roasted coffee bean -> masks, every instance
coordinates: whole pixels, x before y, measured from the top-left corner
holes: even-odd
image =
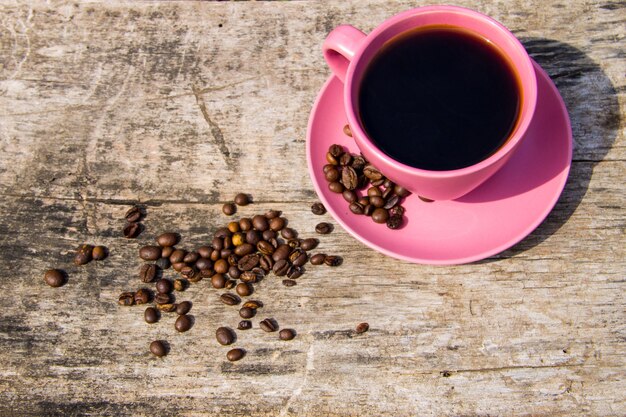
[[[157,266],[154,264],[143,264],[140,269],[139,276],[141,280],[142,281],[146,283],[152,282],[156,276],[158,271]]]
[[[372,185],[377,187],[382,185],[384,183],[385,179],[383,176],[381,179],[377,180],[370,180]]]
[[[255,215],[252,219],[252,223],[254,228],[258,231],[264,232],[262,231],[268,230],[269,226],[269,224],[268,220],[265,216],[259,215]]]
[[[228,279],[225,284],[225,286],[224,288],[229,290],[235,288],[235,287],[237,283],[235,280]]]
[[[262,268],[258,267],[254,267],[250,272],[252,272],[256,274],[257,275],[257,279],[259,279],[265,276],[265,272]]]
[[[140,258],[146,261],[155,261],[161,257],[161,247],[152,245],[142,247],[139,251],[139,254]]]
[[[339,158],[343,153],[344,155],[344,150],[342,146],[337,144],[334,144],[330,146],[328,152],[333,156],[337,158]]]
[[[294,265],[292,265],[289,269],[287,273],[287,277],[290,279],[296,279],[303,275],[304,271],[302,267]]]
[[[165,278],[160,278],[156,283],[156,289],[158,293],[170,293],[172,290],[172,285],[171,281]]]
[[[59,287],[65,284],[65,276],[64,272],[58,269],[51,269],[46,271],[44,275],[44,279],[45,283],[52,287]]]
[[[315,226],[315,231],[320,234],[328,234],[332,232],[333,228],[334,227],[330,224],[325,222],[321,222]]]
[[[245,351],[243,349],[239,348],[235,348],[227,352],[226,356],[228,360],[232,362],[241,360],[245,355]]]
[[[156,266],[163,270],[169,269],[171,267],[171,263],[169,259],[167,258],[161,257],[155,262]]]
[[[396,195],[394,194],[387,199],[383,207],[383,208],[388,210],[395,206],[399,201],[400,198]]]
[[[204,278],[208,278],[212,277],[215,273],[215,271],[211,268],[207,268],[209,269],[203,269],[198,272],[198,274],[196,274],[196,279],[197,277]],[[192,282],[196,282],[195,280]]]
[[[224,259],[219,259],[214,263],[214,267],[213,268],[216,273],[221,274],[226,274],[229,268],[229,266],[228,262]]]
[[[225,327],[219,327],[216,331],[216,339],[220,345],[228,345],[232,344],[235,340],[235,335],[233,331],[229,328]]]
[[[319,242],[319,240],[315,238],[308,238],[301,241],[300,248],[305,251],[308,251],[314,249],[318,246]]]
[[[275,262],[273,269],[274,274],[278,276],[282,276],[286,275],[290,267],[289,262],[284,259],[282,259]]]
[[[305,264],[307,262],[308,258],[307,254],[303,251],[299,249],[295,249],[290,253],[289,258],[290,262],[295,266],[301,266]]]
[[[224,249],[221,250],[228,249],[233,249],[234,247],[234,246],[232,242],[232,236],[227,236],[223,238],[224,245]]]
[[[343,128],[343,133],[348,136],[351,137],[352,137],[352,133],[349,125],[347,123]]]
[[[275,249],[273,245],[267,241],[263,240],[259,242],[256,244],[258,251],[265,255],[271,255],[274,253]]]
[[[381,195],[386,201],[392,196],[399,198],[394,194],[393,193],[393,187],[387,187],[389,188],[385,188]]]
[[[198,253],[196,252],[189,252],[184,256],[183,261],[184,262],[188,264],[192,264],[196,262],[200,257]]]
[[[171,301],[171,296],[167,293],[158,293],[154,296],[154,300],[156,304],[169,304]]]
[[[358,203],[364,207],[370,204],[370,202],[369,197],[361,197],[358,201]]]
[[[336,169],[336,167],[330,164],[327,164],[323,166],[323,173],[326,174],[329,170],[334,169]]]
[[[197,251],[200,257],[209,259],[213,249],[214,248],[212,248],[208,246],[202,246],[198,248]]]
[[[224,304],[229,305],[235,305],[239,304],[241,300],[238,296],[231,293],[225,293],[220,296],[220,299]]]
[[[299,248],[301,244],[301,240],[296,238],[297,239],[292,239],[288,240],[287,244],[291,249]]]
[[[369,189],[368,187],[367,193],[368,197],[379,196],[383,195],[382,194],[381,190],[377,187],[370,187]]]
[[[128,222],[133,223],[137,222],[141,219],[143,212],[142,214],[142,209],[138,206],[133,206],[126,212],[125,217]]]
[[[172,263],[172,267],[175,271],[180,272],[182,271],[182,269],[188,266],[186,263],[182,262]]]
[[[173,287],[175,291],[184,291],[187,287],[187,281],[183,279],[175,279],[173,283]]]
[[[324,262],[327,266],[331,266],[333,267],[341,265],[343,260],[341,257],[332,255],[328,255],[324,258]]]
[[[185,332],[189,330],[192,326],[192,321],[190,317],[186,314],[182,314],[176,319],[175,324],[175,329],[179,332]]]
[[[226,282],[226,278],[221,274],[216,274],[211,277],[211,283],[213,287],[217,289],[221,289],[225,287]]]
[[[239,193],[235,196],[234,200],[235,204],[239,206],[245,206],[249,204],[250,203],[250,199],[248,195],[243,193]]]
[[[74,258],[74,265],[83,265],[91,261],[92,259],[93,245],[83,244],[78,249]]]
[[[92,250],[92,258],[93,260],[98,261],[105,259],[107,256],[107,249],[103,246],[94,246]]]
[[[118,304],[124,306],[132,306],[134,303],[134,293],[132,292],[122,292],[118,298]]]
[[[277,330],[278,330],[278,326],[275,320],[270,318],[266,318],[259,323],[259,327],[266,332],[273,332]]]
[[[370,204],[377,208],[380,208],[384,206],[385,205],[385,201],[382,197],[378,196],[371,196],[370,199]]]
[[[403,207],[400,205],[396,205],[390,209],[390,215],[393,216],[397,216],[402,217],[404,213],[404,207]]]
[[[252,229],[252,222],[250,218],[241,218],[239,221],[240,230],[243,232],[247,232],[247,231]]]
[[[268,220],[271,219],[278,217],[282,214],[282,211],[270,209],[265,214],[265,216]]]
[[[270,219],[269,223],[270,227],[273,231],[277,232],[282,229],[285,225],[285,218],[283,217],[275,217],[271,219]]]
[[[161,258],[167,258],[169,259],[172,254],[176,249],[175,247],[163,247],[161,251]]]
[[[363,169],[367,163],[367,161],[360,155],[358,155],[353,157],[352,163],[351,165],[355,170],[359,172],[363,170]]]
[[[349,203],[353,203],[357,201],[358,197],[355,191],[347,189],[343,191],[342,195],[345,201]]]
[[[335,182],[337,181],[333,182],[329,182],[328,187],[331,192],[338,193],[342,193],[344,189],[344,186],[339,182]]]
[[[367,332],[369,329],[369,324],[364,322],[357,325],[355,330],[357,331],[355,332],[359,334]]]
[[[298,283],[294,280],[290,279],[284,279],[283,281],[282,279],[282,284],[287,287],[291,287],[296,285]]]
[[[223,249],[224,247],[224,243],[223,238],[218,237],[214,237],[212,241],[211,245],[214,249],[219,251]]]
[[[229,270],[230,268],[230,266],[236,266],[238,263],[240,258],[235,254],[234,253],[230,255],[229,256],[227,259],[229,266]]]
[[[241,277],[241,272],[237,266],[231,266],[228,271],[228,276],[233,279],[239,279],[240,275]]]
[[[319,202],[315,202],[317,203],[312,204],[311,208],[311,212],[315,215],[322,215],[326,213],[326,209],[323,204],[324,203]]]
[[[338,165],[338,159],[335,157],[329,152],[327,152],[326,155],[326,160],[329,164],[334,165]]]
[[[250,254],[255,250],[255,246],[252,245],[248,243],[243,243],[235,248],[234,250],[234,254],[238,256],[245,257],[245,256]]]
[[[218,250],[213,250],[211,253],[210,257],[211,261],[215,262],[216,261],[219,259],[220,259],[220,251]]]
[[[319,254],[312,255],[310,258],[310,263],[314,265],[320,265],[325,262],[324,261],[326,257],[326,255],[322,253],[317,253]]]
[[[139,305],[148,303],[150,300],[150,292],[146,289],[141,289],[137,290],[134,295],[134,300],[135,304]]]
[[[252,328],[252,322],[248,320],[243,320],[239,322],[238,327],[239,330],[247,330]]]
[[[418,196],[418,198],[422,201],[429,203],[434,202],[435,200],[427,198],[428,197]]]
[[[183,262],[184,259],[186,254],[186,251],[181,249],[177,249],[172,252],[172,253],[169,258],[171,263],[174,264],[178,263]]]
[[[331,182],[335,182],[339,180],[340,178],[340,173],[338,169],[334,167],[332,167],[325,172],[325,177],[326,181]]]
[[[222,208],[222,211],[225,215],[230,216],[236,213],[236,208],[235,204],[231,203],[225,203]]]
[[[269,229],[262,233],[262,240],[268,241],[268,242],[272,243],[272,240],[276,238],[278,233],[273,230]]]
[[[167,303],[165,304],[157,304],[157,309],[160,311],[168,313],[174,312],[176,309],[176,304],[171,303]]]
[[[243,297],[244,297],[248,296],[252,294],[253,290],[251,285],[245,282],[240,282],[242,283],[237,284],[234,290],[238,293],[237,294]]]
[[[164,344],[160,341],[152,341],[149,347],[150,352],[154,355],[158,357],[162,357],[166,355],[167,354],[167,350]]]
[[[269,272],[273,267],[274,263],[274,261],[272,257],[268,255],[264,255],[260,258],[259,265],[265,272]]]
[[[400,197],[402,198],[406,197],[411,194],[410,193],[407,189],[401,186],[396,184],[394,187],[394,193]]]
[[[212,268],[213,264],[211,260],[206,258],[199,258],[195,263],[195,267],[200,270]]]
[[[339,158],[339,164],[344,167],[347,166],[351,165],[352,159],[352,155],[346,152]]]
[[[349,207],[350,211],[354,214],[361,215],[364,213],[364,206],[357,202],[354,202],[349,205]]]
[[[366,177],[371,181],[376,181],[380,180],[384,177],[383,176],[380,171],[370,164],[368,164],[363,168],[363,172]]]
[[[192,282],[196,282],[201,280],[202,276],[201,276],[196,268],[188,266],[186,266],[181,269],[180,274],[185,278]]]
[[[240,231],[239,222],[237,221],[233,221],[228,223],[227,227],[232,234],[236,233]]]
[[[364,207],[364,209],[363,214],[367,216],[372,216],[372,215],[376,208],[371,204],[369,204]]]
[[[144,319],[147,323],[151,324],[155,323],[159,320],[159,316],[158,312],[155,308],[151,307],[147,307],[144,313]]]
[[[399,229],[402,224],[402,217],[397,215],[393,215],[387,220],[386,224],[389,229]]]
[[[374,210],[371,217],[374,222],[382,224],[382,223],[386,223],[389,218],[389,214],[388,211],[383,208],[378,207]]]
[[[170,232],[160,234],[156,239],[156,241],[160,246],[165,247],[171,247],[175,245],[178,241],[178,236],[176,233]]]
[[[187,301],[183,301],[185,302],[178,303],[176,307],[176,313],[180,315],[187,314],[190,310],[192,306],[191,302]]]
[[[224,259],[225,261],[232,253],[232,249],[222,249],[220,252],[220,258]]]
[[[246,307],[255,309],[255,310],[263,307],[263,303],[259,300],[247,300],[243,305],[243,307]]]
[[[228,236],[231,236],[232,233],[225,227],[220,227],[222,228],[218,228],[214,233],[214,237],[216,237],[222,239],[223,239]]]
[[[259,263],[260,258],[259,255],[255,254],[248,254],[241,258],[238,263],[238,268],[243,271],[249,271],[253,268],[257,266]]]
[[[231,239],[232,241],[232,243],[235,247],[235,249],[240,246],[244,244],[246,239],[245,236],[245,234],[241,232],[238,232],[234,234]]]
[[[255,283],[258,281],[259,275],[256,271],[252,270],[253,271],[246,271],[241,274],[239,279],[243,282],[246,283]]]
[[[294,229],[287,227],[286,227],[281,230],[281,236],[285,239],[289,240],[290,239],[294,239],[297,237],[297,233]]]
[[[283,329],[279,332],[279,336],[280,340],[288,341],[294,339],[295,335],[296,337],[296,332],[292,329]]]
[[[244,307],[242,307],[239,311],[240,318],[249,319],[255,316],[256,312],[255,310],[250,308]]]
[[[135,238],[140,234],[142,226],[138,223],[129,223],[124,227],[123,232],[123,234],[125,238]]]
[[[254,230],[249,230],[246,234],[246,242],[252,245],[256,246],[256,245],[261,239],[259,232],[258,232]]]

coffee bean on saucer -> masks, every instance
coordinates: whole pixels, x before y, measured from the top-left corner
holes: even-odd
[[[326,180],[330,183],[334,182],[339,181],[340,177],[340,173],[338,169],[331,165],[329,169],[328,168],[324,174]]]
[[[44,275],[44,281],[50,286],[55,288],[64,285],[65,281],[65,276],[64,272],[58,269],[49,269]]]
[[[227,352],[227,359],[232,362],[237,361],[241,359],[245,356],[245,352],[243,349],[239,348],[235,348]]]
[[[350,153],[346,152],[339,158],[339,162],[340,166],[348,166],[351,164],[352,160],[352,156]]]
[[[354,202],[349,205],[349,207],[350,211],[354,214],[360,215],[364,213],[364,206],[357,202]]]
[[[335,165],[335,167],[339,163],[337,158],[333,156],[330,152],[327,152],[326,155],[326,161],[331,165]]]
[[[189,330],[192,326],[192,321],[190,317],[186,314],[181,314],[183,315],[179,315],[175,322],[175,329],[179,332],[185,332]]]
[[[239,206],[245,206],[249,204],[250,203],[250,199],[248,195],[243,193],[240,193],[236,195],[234,199],[235,204]]]
[[[316,202],[311,206],[311,210],[313,214],[318,215],[322,215],[326,213],[326,209],[322,203],[320,202]]]
[[[280,340],[287,341],[292,340],[296,335],[295,331],[292,329],[283,329],[279,332],[279,336]]]
[[[364,207],[363,214],[367,216],[372,216],[373,212],[375,211],[375,207],[371,204],[369,204]]]
[[[228,345],[232,344],[235,340],[235,335],[233,331],[229,328],[225,327],[219,327],[216,331],[216,339],[220,345]]]
[[[387,199],[384,204],[383,208],[387,209],[388,210],[394,207],[399,201],[400,199],[401,198],[394,194],[387,198]]]
[[[343,128],[343,133],[348,136],[351,137],[352,137],[352,133],[349,125],[347,123]]]
[[[371,216],[373,221],[377,223],[386,223],[389,217],[389,215],[388,211],[381,207],[380,207],[378,208],[377,208],[373,211]]]
[[[334,144],[330,146],[328,151],[333,157],[338,158],[344,153],[344,150],[342,146],[337,144]]]
[[[167,350],[164,344],[160,341],[154,341],[150,344],[149,348],[150,352],[154,355],[158,357],[162,357],[166,355],[167,354]]]
[[[320,234],[328,234],[332,232],[333,228],[334,227],[330,224],[325,222],[321,222],[315,226],[315,231]]]
[[[359,324],[356,327],[356,333],[360,334],[368,331],[369,329],[369,324],[364,322]]]
[[[411,194],[410,193],[407,189],[401,186],[397,185],[395,185],[394,188],[394,193],[400,197],[402,198],[405,197],[406,197]]]
[[[370,204],[374,206],[376,208],[382,208],[385,204],[385,200],[380,196],[371,196],[370,199]]]
[[[402,217],[397,215],[393,215],[387,220],[386,224],[389,229],[398,229],[402,224]]]
[[[357,186],[358,181],[358,177],[355,170],[350,166],[345,166],[342,170],[341,178],[341,182],[346,189],[350,190],[354,190]],[[356,200],[356,195],[355,198]]]
[[[235,214],[236,210],[236,205],[232,203],[227,203],[223,205],[222,210],[223,213],[228,216]]]
[[[329,190],[335,193],[341,193],[344,191],[344,187],[340,182],[334,181],[336,182],[330,182],[328,186]]]
[[[357,201],[358,197],[355,191],[347,189],[342,192],[342,195],[345,201],[351,204]]]

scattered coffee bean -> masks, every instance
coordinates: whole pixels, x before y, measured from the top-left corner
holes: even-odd
[[[289,258],[292,263],[293,266],[299,267],[305,265],[308,260],[308,255],[303,250],[299,249],[296,249],[291,253]]]
[[[154,264],[145,264],[141,266],[139,276],[142,282],[147,283],[148,283],[153,281],[157,274],[157,266]]]
[[[311,209],[312,213],[316,215],[322,215],[326,213],[326,209],[322,203],[321,202],[317,202],[313,204],[312,203]]]
[[[152,245],[148,245],[141,248],[140,247],[139,253],[139,257],[142,259],[146,261],[155,261],[161,257],[161,247]]]
[[[156,304],[169,304],[171,301],[171,297],[169,294],[165,293],[158,293],[154,296],[154,300]]]
[[[190,310],[192,306],[191,302],[187,301],[183,301],[185,302],[178,303],[176,307],[176,313],[180,315],[182,315],[187,314]]]
[[[265,213],[265,217],[268,219],[272,219],[278,217],[283,213],[281,212],[283,211],[270,209]]]
[[[228,290],[235,288],[236,285],[236,281],[232,280],[227,280],[224,287],[226,289],[230,289]]]
[[[291,329],[283,329],[279,332],[279,336],[280,340],[288,341],[293,339],[296,335],[295,330]]]
[[[170,280],[169,279],[161,278],[156,283],[156,288],[158,293],[170,293],[172,290],[172,284]]]
[[[183,268],[187,267],[187,264],[183,262],[172,263],[172,268],[177,272],[181,272]]]
[[[141,230],[141,225],[138,223],[129,223],[124,227],[123,232],[123,234],[125,238],[135,238],[140,234]]]
[[[95,246],[92,250],[92,259],[98,261],[102,260],[106,258],[108,253],[107,249],[103,246]]]
[[[315,231],[320,234],[328,234],[332,232],[333,228],[334,227],[330,224],[325,222],[321,222],[315,226]]]
[[[173,287],[175,291],[184,291],[187,287],[187,281],[183,279],[175,279],[173,283]]]
[[[343,260],[341,257],[332,255],[330,255],[325,257],[324,262],[327,266],[330,266],[335,267],[341,265]]]
[[[238,295],[245,297],[251,295],[253,291],[251,285],[247,283],[243,282],[236,285],[235,289]]]
[[[398,215],[393,215],[387,220],[386,224],[389,229],[398,229],[402,224],[402,217]]]
[[[147,323],[151,324],[155,323],[159,320],[159,316],[158,312],[155,308],[151,307],[147,307],[144,313],[144,318],[146,322]]]
[[[124,306],[132,306],[134,303],[134,293],[132,292],[123,292],[118,298],[118,304]]]
[[[278,325],[276,323],[274,319],[266,318],[259,323],[259,327],[266,332],[273,332],[277,330],[278,329]]]
[[[283,238],[288,240],[297,238],[297,233],[294,229],[287,227],[286,227],[281,230],[281,235]]]
[[[223,289],[226,283],[226,278],[221,274],[216,274],[211,277],[211,283],[213,287],[217,289]]]
[[[93,246],[86,244],[82,244],[78,249],[76,254],[74,258],[74,265],[83,265],[91,261],[92,259]]]
[[[282,284],[287,287],[291,287],[296,285],[298,283],[295,280],[291,279],[284,279],[283,281],[282,279]]]
[[[182,314],[176,319],[175,324],[175,329],[179,332],[185,332],[189,330],[192,326],[192,321],[190,317],[186,314]]]
[[[166,355],[167,354],[167,350],[164,344],[160,341],[154,341],[149,345],[150,352],[154,355],[158,357],[162,357]]]
[[[262,231],[268,230],[269,226],[269,224],[268,220],[265,216],[261,215],[254,215],[252,219],[252,223],[254,228],[259,231],[264,232]]]
[[[256,313],[256,311],[254,309],[246,307],[242,307],[239,311],[239,315],[243,318],[245,319],[249,319],[253,317]]]
[[[137,222],[141,219],[143,212],[142,214],[142,209],[138,206],[133,206],[126,212],[125,217],[128,222],[133,223]]]
[[[290,267],[289,262],[284,259],[281,259],[274,264],[273,271],[276,276],[282,276],[286,275]]]
[[[240,348],[236,348],[229,351],[228,351],[226,356],[228,360],[232,362],[237,361],[241,359],[245,356],[245,351]]]
[[[160,257],[156,262],[156,266],[163,270],[169,269],[171,267],[171,263],[168,257]]]
[[[320,253],[313,255],[310,259],[310,263],[314,265],[320,265],[325,262],[324,261],[326,257],[326,255],[321,253]]]
[[[232,344],[235,340],[235,335],[233,331],[229,328],[225,327],[219,327],[216,331],[216,339],[220,345],[228,345]]]
[[[238,327],[239,330],[247,330],[252,328],[252,322],[248,320],[243,320],[239,322]]]
[[[229,268],[229,266],[228,262],[224,259],[218,259],[214,264],[214,271],[219,274],[226,274]]]
[[[52,287],[59,287],[65,284],[65,276],[64,272],[58,269],[51,269],[46,271],[44,275],[44,279],[45,283]]]
[[[258,251],[265,255],[271,255],[274,253],[275,249],[273,245],[270,242],[263,240],[259,242],[256,244]]]
[[[235,247],[235,249],[240,246],[246,243],[246,239],[244,234],[242,232],[238,232],[234,234],[231,240],[232,240],[232,242]]]
[[[177,306],[176,304],[167,302],[169,303],[157,304],[157,310],[165,312],[170,313],[175,311]]]
[[[224,304],[229,305],[235,305],[239,304],[241,300],[240,299],[239,297],[231,293],[225,293],[220,296],[220,299]]]
[[[232,203],[227,203],[223,205],[222,210],[223,213],[228,216],[235,214],[236,210],[236,205]]]
[[[250,203],[250,199],[248,195],[243,193],[240,193],[236,195],[234,199],[235,204],[239,206],[245,206],[249,204]]]
[[[360,334],[368,331],[369,329],[369,324],[365,322],[361,323],[356,326],[356,333]]]
[[[252,270],[254,271],[246,271],[241,274],[239,279],[244,283],[255,283],[258,281],[259,275],[256,271]]]
[[[171,247],[175,245],[178,241],[179,238],[177,234],[172,232],[165,232],[167,233],[163,233],[156,238],[156,242],[162,247]]]
[[[173,264],[179,263],[183,262],[183,260],[187,252],[181,249],[175,249],[171,254],[169,258],[170,262]]]
[[[315,238],[308,238],[301,241],[300,248],[305,251],[309,251],[314,249],[318,246],[319,242],[319,240]]]
[[[257,300],[249,300],[244,303],[243,306],[244,307],[255,309],[255,310],[263,307],[263,303],[261,301]]]
[[[352,133],[349,125],[347,123],[343,128],[343,133],[348,136],[351,137],[352,137]]]
[[[134,295],[134,303],[138,305],[145,304],[149,302],[150,300],[150,292],[146,289],[141,289],[137,290]]]
[[[292,265],[288,271],[286,276],[290,279],[296,279],[303,275],[304,271],[302,267],[294,265]]]
[[[251,270],[259,264],[260,259],[259,255],[255,254],[248,254],[243,257],[238,261],[237,265],[240,270],[245,271],[249,271]],[[259,245],[264,242],[266,241],[261,241]]]
[[[282,230],[285,226],[285,219],[282,217],[274,217],[269,220],[269,226],[271,230],[277,232]]]

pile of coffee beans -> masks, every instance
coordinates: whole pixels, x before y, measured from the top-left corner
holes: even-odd
[[[322,169],[329,188],[332,192],[341,194],[349,206],[350,211],[355,214],[369,216],[376,223],[386,224],[389,229],[399,229],[403,223],[404,209],[401,204],[404,198],[409,195],[409,191],[388,179],[362,156],[349,153],[340,145],[335,144],[330,146],[326,155],[327,164]],[[314,206],[311,211],[316,214],[323,214],[326,210],[321,206]]]

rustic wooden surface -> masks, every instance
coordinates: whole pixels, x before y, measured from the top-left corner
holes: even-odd
[[[345,256],[342,268],[313,268],[291,289],[269,279],[257,286],[256,296],[267,303],[261,315],[298,330],[297,339],[287,343],[256,330],[241,332],[237,343],[248,350],[247,358],[231,365],[212,337],[217,325],[237,325],[236,312],[216,302],[218,292],[202,281],[178,298],[194,301],[195,326],[186,334],[175,334],[172,316],[150,327],[142,321],[143,308],[118,308],[115,297],[123,290],[138,288],[136,250],[163,230],[181,231],[187,249],[205,242],[210,231],[225,221],[219,207],[239,190],[252,193],[257,201],[240,215],[281,208],[302,234],[312,234],[317,219],[308,212],[316,197],[305,167],[304,141],[308,116],[315,96],[329,74],[319,50],[324,37],[336,25],[347,22],[368,31],[388,17],[425,1],[194,3],[173,2],[0,2],[0,263],[0,415],[75,415],[546,416],[626,416],[625,194],[626,152],[622,119],[625,106],[625,2],[583,0],[509,1],[466,0],[457,3],[488,13],[512,29],[555,80],[569,108],[576,142],[571,176],[558,205],[542,225],[514,248],[483,262],[453,267],[429,267],[390,259],[363,246],[340,228],[322,242],[322,250]],[[135,201],[147,206],[146,230],[137,241],[121,238],[122,214]],[[81,242],[106,244],[112,252],[108,260],[78,268],[71,265],[72,250]],[[42,284],[42,272],[51,267],[64,267],[70,276],[67,285],[56,290]],[[151,357],[147,350],[150,340],[167,339],[172,350],[163,360]],[[356,337],[351,330],[360,321],[369,321],[372,330]]]

